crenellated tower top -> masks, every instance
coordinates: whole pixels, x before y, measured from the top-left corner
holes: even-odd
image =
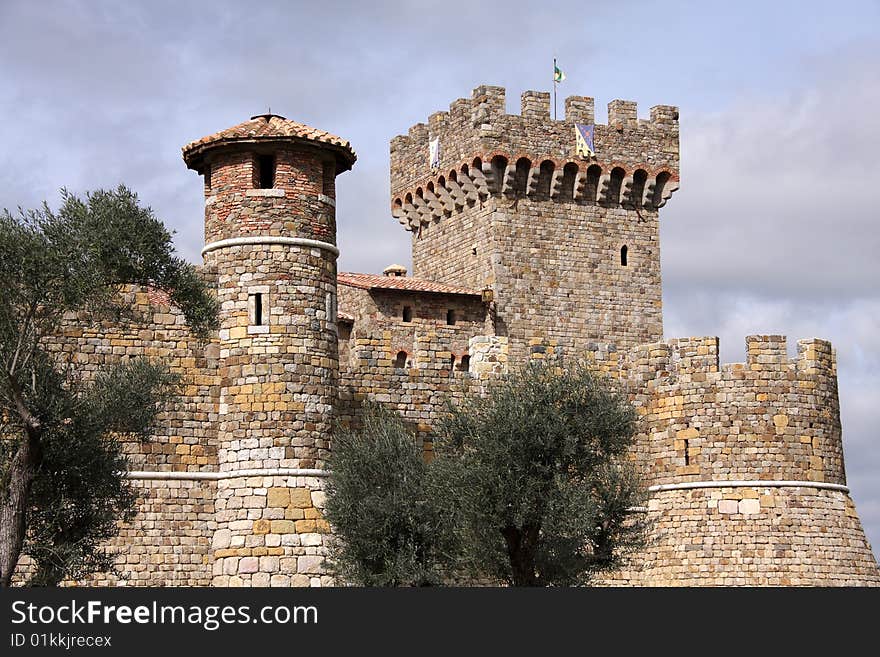
[[[419,123],[391,141],[391,189],[393,214],[409,229],[414,229],[413,215],[400,210],[407,204],[407,194],[424,196],[428,187],[444,186],[453,171],[456,179],[463,173],[471,180],[456,180],[471,200],[492,194],[515,195],[517,168],[532,170],[523,192],[532,194],[542,188],[541,169],[556,171],[556,180],[547,179],[548,192],[565,198],[568,184],[574,187],[569,194],[575,201],[585,194],[601,202],[631,203],[636,206],[660,207],[677,186],[679,174],[679,133],[678,108],[662,104],[651,108],[649,119],[638,119],[636,102],[613,99],[608,106],[608,125],[595,125],[594,98],[573,95],[566,99],[564,119],[551,119],[550,93],[526,90],[521,97],[521,114],[507,114],[505,108],[505,88],[485,85],[474,88],[471,99],[461,98],[451,103],[449,110],[432,113],[426,123]],[[576,147],[575,123],[593,127],[593,155],[588,157],[579,154]],[[432,160],[430,143],[436,139],[440,157]],[[412,207],[425,218],[420,201],[415,199]],[[562,181],[567,166],[571,172],[571,181]],[[450,195],[454,202],[456,189]]]

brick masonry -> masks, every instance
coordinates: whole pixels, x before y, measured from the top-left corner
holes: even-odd
[[[127,445],[139,498],[139,514],[107,548],[117,553],[117,574],[89,580],[104,585],[322,586],[333,583],[323,560],[332,531],[323,518],[325,470],[334,423],[356,426],[362,401],[369,398],[396,409],[419,434],[430,458],[432,432],[448,399],[484,391],[486,383],[528,358],[586,358],[617,381],[638,409],[642,422],[632,454],[652,491],[646,512],[654,527],[648,547],[600,583],[614,585],[879,585],[880,573],[845,485],[834,351],[825,340],[802,340],[792,360],[782,336],[749,336],[745,364],[719,364],[717,337],[663,340],[658,212],[679,185],[678,110],[668,105],[651,108],[649,120],[638,119],[635,102],[610,102],[608,125],[595,125],[595,157],[576,155],[573,123],[594,123],[592,98],[568,97],[563,120],[551,120],[548,93],[524,92],[520,115],[506,115],[504,88],[484,86],[391,141],[391,213],[412,235],[413,275],[374,285],[376,276],[336,274],[335,176],[353,166],[355,155],[345,140],[276,116],[262,116],[185,146],[184,161],[205,178],[205,276],[221,301],[221,328],[208,342],[193,341],[179,312],[149,289],[126,292],[143,317],[136,327],[88,326],[74,316],[52,346],[87,375],[106,363],[138,355],[162,360],[185,377],[182,401],[162,416],[153,441]],[[428,142],[440,139],[440,165],[430,167]],[[270,186],[265,185],[267,160],[273,168]],[[406,274],[393,266],[388,276]]]

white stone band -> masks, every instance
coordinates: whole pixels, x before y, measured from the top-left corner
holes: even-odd
[[[318,477],[326,477],[330,473],[326,470],[318,469],[284,468],[260,468],[252,469],[235,470],[226,472],[197,472],[175,471],[130,471],[125,474],[126,478],[136,480],[177,480],[200,481],[212,481],[248,477],[287,476]]]
[[[281,468],[260,468],[217,472],[155,471],[130,471],[125,474],[127,478],[135,480],[177,480],[210,481],[248,477],[265,476],[292,476],[325,477],[329,476],[329,471],[321,469]],[[656,485],[648,488],[648,492],[710,488],[763,487],[802,487],[833,490],[849,493],[849,488],[845,485],[821,482],[790,480],[733,480],[729,481],[703,481]],[[640,507],[633,507],[630,511],[640,511],[647,510]]]
[[[278,236],[250,236],[225,239],[210,243],[204,246],[201,252],[202,256],[214,250],[227,247],[247,245],[270,245],[277,244],[295,246],[301,246],[322,249],[327,251],[337,256],[339,255],[339,250],[335,245],[321,241],[302,238],[298,238]]]
[[[845,485],[821,482],[790,480],[733,480],[729,481],[700,481],[657,485],[648,487],[648,492],[657,492],[673,490],[681,490],[705,488],[768,487],[805,487],[821,489],[836,490],[849,493],[849,488]]]

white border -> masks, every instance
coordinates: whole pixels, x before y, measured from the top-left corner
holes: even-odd
[[[321,469],[281,468],[259,468],[217,472],[157,471],[130,471],[125,474],[127,478],[135,480],[172,480],[213,481],[246,477],[269,476],[281,476],[328,477],[329,471]],[[845,485],[821,482],[790,480],[732,480],[730,481],[703,481],[656,485],[648,488],[648,492],[662,492],[674,490],[682,490],[708,488],[765,487],[801,487],[842,491],[848,494],[850,489]],[[641,507],[633,509],[641,511]]]
[[[298,238],[278,236],[250,236],[225,239],[206,244],[201,251],[202,256],[214,250],[227,247],[247,245],[267,245],[278,244],[296,246],[302,246],[323,249],[337,256],[339,255],[339,250],[335,245],[321,241],[302,238]]]
[[[792,480],[733,480],[729,481],[702,481],[655,485],[648,488],[648,492],[659,492],[673,490],[681,490],[705,488],[766,487],[805,487],[823,489],[836,490],[849,493],[849,488],[845,485],[821,482]]]
[[[330,473],[326,470],[318,469],[284,468],[261,468],[257,469],[247,469],[224,472],[151,471],[130,471],[125,474],[126,478],[137,480],[188,480],[199,481],[204,480],[211,481],[247,477],[285,476],[320,477],[326,477]]]

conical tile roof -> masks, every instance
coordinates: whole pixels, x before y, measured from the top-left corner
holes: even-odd
[[[201,170],[204,152],[221,146],[239,143],[251,143],[281,141],[309,142],[330,147],[335,152],[340,163],[340,171],[350,169],[356,160],[356,155],[349,142],[328,132],[311,127],[275,114],[255,115],[242,123],[191,142],[182,148],[184,160],[189,168]]]

